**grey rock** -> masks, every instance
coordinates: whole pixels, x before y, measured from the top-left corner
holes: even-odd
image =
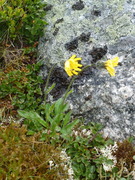
[[[57,64],[56,68],[55,68],[50,80],[51,83],[56,82],[56,87],[52,92],[51,97],[53,101],[63,95],[67,88],[71,79],[67,75],[64,70],[64,62],[74,54],[78,57],[82,57],[82,64],[85,65],[102,62],[119,55],[120,59],[119,65],[115,68],[117,73],[115,77],[111,77],[105,69],[94,66],[88,68],[77,77],[72,87],[74,91],[67,99],[75,117],[82,117],[87,121],[101,122],[104,126],[103,131],[104,135],[116,139],[123,139],[131,136],[135,136],[135,14],[135,0],[108,0],[101,1],[97,0],[82,0],[78,1],[68,0],[49,0],[46,18],[48,24],[45,30],[45,37],[41,38],[39,46],[40,58],[42,58],[44,63],[44,67],[40,74],[44,77],[47,77],[48,70],[53,64]]]
[[[133,49],[132,52],[132,58],[135,58],[135,49]]]

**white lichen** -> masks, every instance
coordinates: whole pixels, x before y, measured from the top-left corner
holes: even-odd
[[[106,157],[114,162],[112,163],[114,164],[109,164],[103,163],[103,167],[105,171],[111,171],[114,166],[115,168],[116,162],[117,164],[117,159],[116,158],[113,154],[113,152],[115,152],[116,151],[118,147],[116,142],[115,141],[114,145],[110,145],[105,147],[101,149],[100,150],[101,154],[105,157]]]
[[[60,157],[62,161],[62,164],[64,168],[64,170],[68,172],[68,179],[65,180],[73,180],[73,176],[74,174],[73,170],[71,166],[71,162],[70,158],[67,154],[64,148],[61,152]]]
[[[84,129],[82,130],[74,130],[72,131],[72,135],[76,136],[87,137],[91,135],[92,134],[91,130]]]

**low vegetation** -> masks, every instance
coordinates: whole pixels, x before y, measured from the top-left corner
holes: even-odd
[[[56,85],[48,86],[49,76],[45,83],[39,75],[38,76],[42,63],[37,61],[37,46],[39,37],[42,36],[43,28],[46,23],[43,19],[45,15],[44,8],[46,5],[39,0],[1,0],[0,5],[0,26],[2,27],[0,30],[0,58],[1,62],[0,83],[0,138],[0,179],[40,179],[53,180],[58,179],[73,180],[71,179],[80,180],[131,180],[135,179],[135,148],[132,142],[132,138],[130,138],[120,142],[115,142],[109,138],[103,138],[101,131],[102,129],[102,125],[94,123],[85,124],[83,119],[76,119],[72,116],[72,112],[65,98],[72,92],[67,90],[64,96],[53,102],[49,102],[47,96]]]

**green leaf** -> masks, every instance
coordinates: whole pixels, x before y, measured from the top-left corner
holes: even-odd
[[[59,114],[61,110],[63,100],[62,99],[61,97],[60,99],[58,99],[55,103],[55,114]]]
[[[76,120],[75,120],[67,125],[63,127],[62,128],[61,133],[63,133],[65,135],[69,134],[72,130],[74,126],[80,122],[78,119]]]
[[[58,126],[56,126],[55,130],[57,131],[55,132],[60,132],[61,130],[62,129]]]
[[[80,169],[82,173],[81,172],[82,176],[85,171],[85,165],[82,163],[80,163]]]
[[[89,173],[91,173],[91,174],[95,172],[96,169],[95,166],[90,166],[90,170]]]
[[[74,146],[77,150],[79,145],[77,142],[76,143],[75,141]]]
[[[53,118],[51,118],[49,114],[46,114],[46,122],[50,123],[51,124],[53,120]]]
[[[66,98],[74,91],[72,89],[64,95],[64,99],[68,99]]]
[[[45,112],[47,112],[47,114],[50,110],[50,106],[52,106],[48,103],[46,104],[45,105]]]
[[[66,114],[63,120],[63,126],[65,126],[70,122],[71,118],[71,111],[67,113]]]
[[[49,109],[47,110],[49,110],[49,114],[53,113],[55,106],[55,104],[51,104],[53,105],[50,105]]]
[[[51,127],[50,127],[52,131],[54,131],[57,125],[58,127],[60,123],[60,122],[62,119],[63,115],[62,114],[58,114],[52,119],[51,123]]]
[[[18,112],[20,116],[24,117],[24,118],[32,120],[33,122],[37,122],[46,128],[48,128],[48,126],[47,122],[45,122],[39,114],[33,111],[28,112],[28,111],[23,110],[19,110]]]
[[[99,133],[95,138],[96,141],[101,143],[104,142],[104,139]]]
[[[52,86],[47,89],[45,93],[47,94],[51,92],[49,91],[53,91],[51,90],[55,87],[55,83],[53,83]]]
[[[35,131],[29,130],[28,129],[27,135],[34,135],[35,133]]]

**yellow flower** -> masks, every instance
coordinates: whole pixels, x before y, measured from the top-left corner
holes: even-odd
[[[79,72],[77,72],[82,70],[78,67],[82,67],[82,65],[77,62],[82,59],[80,58],[76,58],[76,55],[73,55],[69,58],[71,59],[68,59],[65,63],[65,68],[64,68],[66,72],[68,75],[68,76],[72,76],[75,75],[73,74],[78,75]]]
[[[115,71],[114,67],[116,67],[118,65],[119,57],[116,57],[110,60],[108,60],[104,63],[105,65],[105,67],[110,74],[111,76],[115,76],[116,71]]]

